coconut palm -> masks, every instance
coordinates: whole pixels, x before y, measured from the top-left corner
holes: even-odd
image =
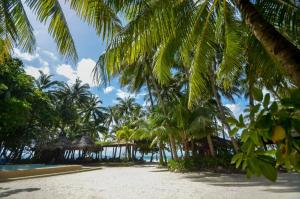
[[[236,14],[236,5],[240,6],[248,3],[257,17],[266,17],[272,16],[270,22],[262,22],[267,26],[274,25],[271,32],[275,31],[276,38],[280,38],[281,44],[289,46],[294,46],[294,44],[286,40],[278,31],[282,31],[285,27],[290,30],[291,26],[295,29],[284,35],[291,40],[296,39],[295,35],[296,27],[295,20],[298,16],[298,8],[292,5],[293,3],[285,5],[280,2],[267,0],[254,2],[257,8],[247,1],[239,1],[237,5],[235,1],[208,1],[153,1],[149,4],[137,3],[136,8],[130,16],[128,25],[117,35],[111,43],[106,52],[99,60],[98,65],[99,71],[104,71],[108,76],[113,74],[113,71],[123,70],[123,65],[130,65],[134,63],[142,57],[151,54],[154,48],[156,51],[153,63],[153,71],[155,75],[160,83],[166,83],[170,76],[170,70],[174,65],[174,57],[179,56],[185,67],[189,68],[190,86],[189,94],[190,96],[190,108],[205,89],[202,75],[208,72],[216,53],[222,54],[218,64],[220,72],[219,77],[232,73],[233,69],[238,70],[243,64],[243,55],[242,51],[244,34],[241,33],[244,31],[243,22],[244,18]],[[289,47],[284,49],[278,48],[275,53],[270,49],[279,44],[277,41],[273,41],[273,37],[269,37],[272,42],[272,46],[266,38],[261,39],[261,35],[257,35],[252,27],[257,26],[258,20],[250,21],[255,24],[250,25],[250,33],[246,38],[253,38],[262,44],[259,51],[267,51],[263,56],[272,56],[272,59],[281,66],[281,71],[285,71],[291,75],[294,82],[298,84],[296,76],[297,72],[294,73],[290,70],[296,70],[297,66],[295,56],[298,52],[297,48]],[[282,13],[282,18],[272,11],[274,9],[268,9],[269,5],[275,7]],[[292,19],[283,11],[288,8],[295,15],[295,19]],[[291,52],[285,61],[281,53],[285,54],[287,50]],[[242,15],[248,16],[248,10],[241,9]],[[245,21],[249,22],[249,17],[245,17]],[[256,9],[259,9],[261,13],[258,13]],[[259,31],[264,32],[261,28]]]
[[[56,86],[59,86],[61,83],[58,81],[53,81],[51,80],[53,76],[54,75],[49,75],[44,73],[43,71],[39,70],[40,75],[38,79],[35,82],[36,85],[39,90],[43,91],[47,90],[47,91],[52,88]]]

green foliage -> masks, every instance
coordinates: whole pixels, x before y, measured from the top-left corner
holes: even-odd
[[[299,143],[298,138],[300,133],[299,124],[299,107],[300,94],[299,90],[290,90],[290,95],[278,101],[270,101],[270,94],[266,94],[263,99],[260,97],[255,99],[259,100],[256,105],[248,110],[245,115],[239,118],[249,118],[250,115],[253,119],[248,119],[246,124],[231,118],[231,124],[237,128],[242,130],[241,139],[242,144],[241,148],[241,152],[235,155],[232,160],[232,163],[236,164],[236,168],[241,167],[247,171],[247,176],[258,175],[263,175],[270,180],[275,181],[277,176],[277,168],[282,167],[289,171],[299,171],[300,165]]]
[[[52,76],[41,73],[41,75],[35,82],[33,78],[25,73],[22,62],[17,59],[6,59],[0,66],[0,80],[1,84],[0,99],[0,137],[2,149],[8,149],[12,151],[22,151],[24,147],[32,147],[34,142],[38,146],[50,142],[58,136],[63,135],[71,139],[84,135],[89,135],[96,140],[101,132],[107,131],[105,124],[106,114],[104,109],[100,106],[101,102],[98,98],[92,95],[89,91],[89,86],[83,84],[78,80],[72,86],[55,81],[50,80]],[[18,158],[16,154],[12,159]]]
[[[169,170],[176,172],[185,172],[195,170],[196,166],[195,166],[193,161],[191,160],[171,160],[168,162],[168,166]]]
[[[215,157],[207,156],[198,156],[187,159],[175,160],[169,160],[168,163],[168,167],[170,171],[181,172],[185,172],[198,170],[205,169],[213,170],[228,171],[233,171],[236,169],[231,165],[230,160],[231,162],[231,156],[229,155],[224,155],[222,156]]]

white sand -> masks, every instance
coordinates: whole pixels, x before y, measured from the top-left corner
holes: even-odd
[[[281,174],[277,183],[269,182],[262,178],[258,178],[247,180],[244,175],[223,175],[203,172],[199,173],[191,173],[185,174],[171,173],[163,169],[156,169],[155,167],[143,166],[136,166],[134,167],[118,167],[104,168],[100,170],[71,174],[40,178],[15,181],[11,182],[0,183],[0,197],[28,199],[54,199],[83,198],[116,199],[156,199],[160,198],[173,199],[196,199],[205,198],[209,199],[222,198],[231,198],[244,199],[248,198],[255,199],[295,198],[300,199],[300,174]]]

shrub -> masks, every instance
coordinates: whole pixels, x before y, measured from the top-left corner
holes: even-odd
[[[202,157],[203,156],[201,156],[191,158],[187,159],[173,160],[168,161],[168,167],[170,171],[179,172],[185,172],[198,170],[202,169],[223,170],[230,171],[235,170],[235,166],[230,163],[231,161],[231,156],[227,156],[217,157],[206,156]]]

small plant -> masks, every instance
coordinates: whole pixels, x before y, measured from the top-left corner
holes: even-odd
[[[300,171],[300,143],[299,139],[300,125],[300,92],[297,90],[292,90],[290,96],[277,102],[275,101],[271,102],[269,93],[264,96],[261,91],[255,88],[254,97],[257,102],[256,105],[245,110],[246,114],[240,116],[238,120],[234,118],[230,118],[229,121],[234,127],[230,133],[232,137],[239,131],[241,131],[241,151],[232,158],[232,163],[241,168],[247,171],[247,176],[257,175],[258,176],[263,175],[271,181],[276,181],[277,175],[277,170],[280,166],[288,171]]]

